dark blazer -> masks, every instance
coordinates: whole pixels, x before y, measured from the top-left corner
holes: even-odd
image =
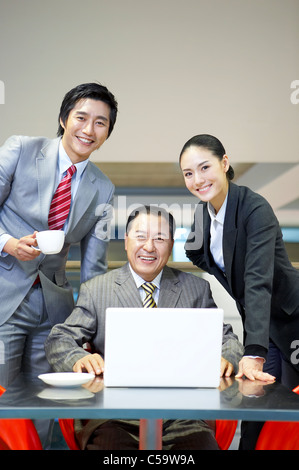
[[[287,255],[278,221],[269,203],[261,196],[247,188],[230,183],[223,233],[223,252],[225,268],[225,274],[216,266],[210,252],[210,219],[207,208],[207,203],[200,202],[196,210],[194,224],[186,245],[186,253],[189,259],[197,266],[215,276],[228,292],[236,301],[238,309],[242,317],[244,328],[244,334],[245,354],[260,355],[265,358],[269,341],[269,337],[286,356],[289,362],[295,347],[294,340],[299,340],[299,273],[291,264]],[[200,247],[195,246],[196,236],[193,228],[200,225],[200,206],[202,211],[202,226],[195,231],[202,229],[203,240]],[[298,369],[298,364],[294,364]]]

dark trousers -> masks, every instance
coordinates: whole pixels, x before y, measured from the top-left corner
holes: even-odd
[[[286,360],[280,350],[270,341],[269,349],[266,362],[263,370],[276,377],[276,381],[282,384],[292,390],[299,385],[299,371],[294,368],[291,363]],[[239,446],[239,450],[254,450],[261,430],[264,424],[263,422],[249,422],[245,421],[241,423],[241,437]]]
[[[203,421],[185,420],[163,420],[163,450],[220,450],[215,439],[214,433],[207,423]],[[87,450],[138,450],[139,446],[139,421],[109,420],[97,428],[90,437],[85,448]]]

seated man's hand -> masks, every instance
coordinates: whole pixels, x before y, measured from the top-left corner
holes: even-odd
[[[221,358],[221,366],[220,377],[226,376],[224,377],[230,377],[234,372],[234,367],[229,361],[222,357]]]
[[[104,381],[102,377],[98,376],[96,376],[96,377],[92,379],[87,383],[81,386],[90,392],[95,394],[103,390],[104,386]]]
[[[99,354],[95,353],[93,354],[88,354],[76,362],[73,367],[73,371],[76,372],[83,372],[94,373],[95,375],[99,375],[103,373],[104,371],[104,360]]]

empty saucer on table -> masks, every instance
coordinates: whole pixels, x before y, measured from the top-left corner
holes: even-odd
[[[83,373],[69,372],[62,373],[53,373],[41,374],[37,377],[45,383],[57,387],[71,387],[83,385],[93,379],[94,379],[95,375],[90,373]]]

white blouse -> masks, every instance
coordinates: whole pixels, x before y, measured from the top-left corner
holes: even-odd
[[[225,272],[225,269],[223,255],[223,229],[226,210],[227,204],[227,195],[225,200],[217,214],[215,214],[215,210],[209,201],[207,207],[211,219],[210,234],[210,250],[216,264],[221,270]]]

